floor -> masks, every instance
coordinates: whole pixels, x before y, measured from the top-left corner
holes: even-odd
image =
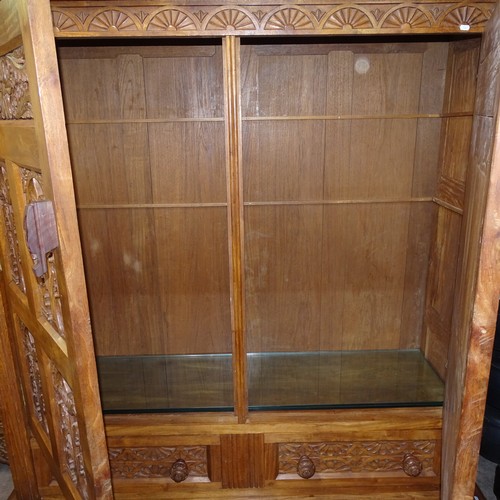
[[[0,500],[7,500],[13,489],[12,479],[11,477],[10,470],[8,466],[0,463]]]
[[[477,483],[481,490],[486,500],[497,500],[493,492],[493,484],[496,466],[496,464],[487,460],[480,456],[477,479]]]
[[[486,500],[497,500],[493,492],[493,483],[496,465],[481,457],[480,458],[479,467],[478,471],[477,482]],[[13,488],[9,467],[0,463],[0,500],[7,500]]]

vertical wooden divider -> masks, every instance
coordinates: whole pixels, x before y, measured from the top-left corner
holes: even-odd
[[[239,423],[245,423],[248,413],[248,400],[246,358],[246,348],[244,310],[244,292],[243,257],[244,242],[242,173],[241,169],[242,148],[241,135],[241,117],[240,50],[239,38],[232,36],[225,36],[223,42],[224,94],[225,116],[226,159],[229,239],[231,314],[233,355],[233,379],[235,412]]]

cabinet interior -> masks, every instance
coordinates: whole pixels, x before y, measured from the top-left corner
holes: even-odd
[[[156,411],[325,408],[372,406],[429,406],[442,404],[447,360],[480,38],[425,37],[234,38],[234,51],[225,50],[226,39],[59,42],[59,58],[89,298],[104,411]]]

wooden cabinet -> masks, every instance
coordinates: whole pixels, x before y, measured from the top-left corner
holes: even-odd
[[[500,18],[492,2],[443,3],[259,4],[167,3],[0,0],[6,35],[0,35],[0,175],[2,286],[2,344],[7,443],[15,450],[12,466],[20,497],[130,498],[139,494],[152,498],[470,498],[472,494],[500,284],[497,229],[499,155],[496,149]],[[54,207],[57,231],[50,233],[49,215],[41,215],[33,227],[23,219],[26,208],[42,214],[41,205]],[[35,257],[25,238],[57,241],[57,248]],[[36,277],[31,268],[42,261],[47,270]]]

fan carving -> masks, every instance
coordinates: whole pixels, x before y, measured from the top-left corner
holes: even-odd
[[[89,25],[89,31],[114,31],[135,30],[137,28],[133,20],[126,14],[117,10],[109,10],[100,13],[93,18]]]
[[[74,19],[73,19],[66,14],[62,12],[57,11],[53,11],[53,24],[56,31],[60,32],[64,31],[65,32],[71,32],[80,31],[81,28],[78,26]]]
[[[296,8],[283,8],[272,15],[267,22],[265,26],[265,30],[303,30],[314,29],[314,24],[311,18],[307,16],[304,12]]]
[[[476,26],[484,25],[488,19],[486,15],[478,8],[470,6],[462,6],[454,9],[446,15],[442,23],[443,26],[448,27],[458,27],[463,25]]]
[[[421,10],[414,7],[402,7],[390,13],[382,24],[382,27],[387,28],[423,28],[431,26],[431,22],[425,13]]]
[[[256,26],[247,14],[237,9],[225,9],[220,11],[210,18],[207,24],[207,29],[219,29],[223,30],[227,29],[242,30],[255,30]]]
[[[356,8],[342,8],[329,15],[324,25],[324,29],[360,29],[373,28],[373,24],[367,14],[361,10]]]
[[[175,9],[169,9],[160,12],[154,16],[148,25],[147,29],[150,30],[172,31],[193,30],[197,28],[194,20],[181,10]]]

